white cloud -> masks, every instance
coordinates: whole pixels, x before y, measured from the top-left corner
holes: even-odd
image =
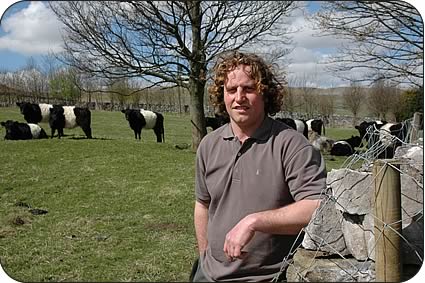
[[[334,52],[335,52],[337,47],[339,47],[342,41],[334,37],[329,36],[323,37],[319,35],[318,31],[313,29],[312,23],[307,20],[304,14],[299,13],[291,20],[291,28],[296,31],[292,36],[294,45],[294,49],[288,57],[287,73],[289,82],[295,82],[301,80],[307,80],[308,86],[327,87],[346,85],[347,83],[336,77],[327,70],[325,65],[321,63]]]
[[[299,30],[293,35],[293,39],[297,46],[311,49],[326,48],[334,48],[340,45],[342,41],[334,37],[328,36],[321,36],[320,31],[313,29],[313,24],[306,19],[302,14],[292,23],[294,29]]]
[[[8,50],[27,55],[45,54],[49,51],[56,52],[61,51],[61,46],[62,42],[61,31],[62,24],[57,19],[55,15],[43,2],[31,1],[29,6],[6,18],[2,19],[1,25],[5,34],[0,39],[0,49]]]

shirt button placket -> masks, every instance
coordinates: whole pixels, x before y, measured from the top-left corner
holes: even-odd
[[[234,170],[233,179],[240,180],[240,172],[239,168],[240,166],[238,161],[239,157],[243,154],[240,152],[239,151],[236,155],[235,163],[234,166]]]

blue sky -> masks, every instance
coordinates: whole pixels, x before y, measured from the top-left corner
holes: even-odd
[[[3,15],[0,24],[0,71],[15,71],[23,68],[31,57],[37,60],[43,55],[50,51],[59,51],[61,47],[61,35],[60,30],[61,24],[57,21],[55,16],[48,8],[47,3],[40,1],[32,1],[0,0],[0,11]],[[317,64],[322,60],[331,54],[340,41],[335,38],[327,37],[315,37],[313,31],[301,13],[295,15],[291,20],[293,26],[300,30],[294,35],[293,41],[296,45],[295,49],[290,55],[290,64],[288,67],[288,79],[299,79],[305,77],[312,78],[311,86],[327,87],[338,86],[344,83],[325,71],[323,65]],[[422,11],[423,5],[419,5],[419,0],[409,0],[408,2],[414,5],[423,15]],[[316,10],[318,5],[316,2],[308,1],[310,10]]]

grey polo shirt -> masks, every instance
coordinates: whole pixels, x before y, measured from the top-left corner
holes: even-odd
[[[206,252],[201,258],[202,267],[207,276],[214,280],[270,281],[279,271],[283,258],[288,254],[296,236],[275,235],[256,232],[254,237],[243,250],[248,252],[247,257],[232,262],[228,262],[223,251],[225,236],[240,220],[250,213],[279,208],[302,199],[318,199],[326,185],[326,176],[325,163],[319,151],[314,148],[305,137],[283,123],[267,117],[257,131],[242,144],[233,134],[230,124],[225,125],[205,136],[198,147],[196,162],[196,177],[195,182],[196,200],[209,206],[208,235],[208,247]]]

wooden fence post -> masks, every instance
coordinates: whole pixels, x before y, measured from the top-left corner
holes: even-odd
[[[376,272],[376,282],[400,282],[402,270],[400,251],[401,240],[400,236],[402,227],[401,218],[401,188],[399,166],[395,160],[376,160],[373,167],[373,171],[375,190],[375,204],[374,211],[376,218],[374,228],[374,232],[376,247],[375,251],[376,262],[375,260]]]

